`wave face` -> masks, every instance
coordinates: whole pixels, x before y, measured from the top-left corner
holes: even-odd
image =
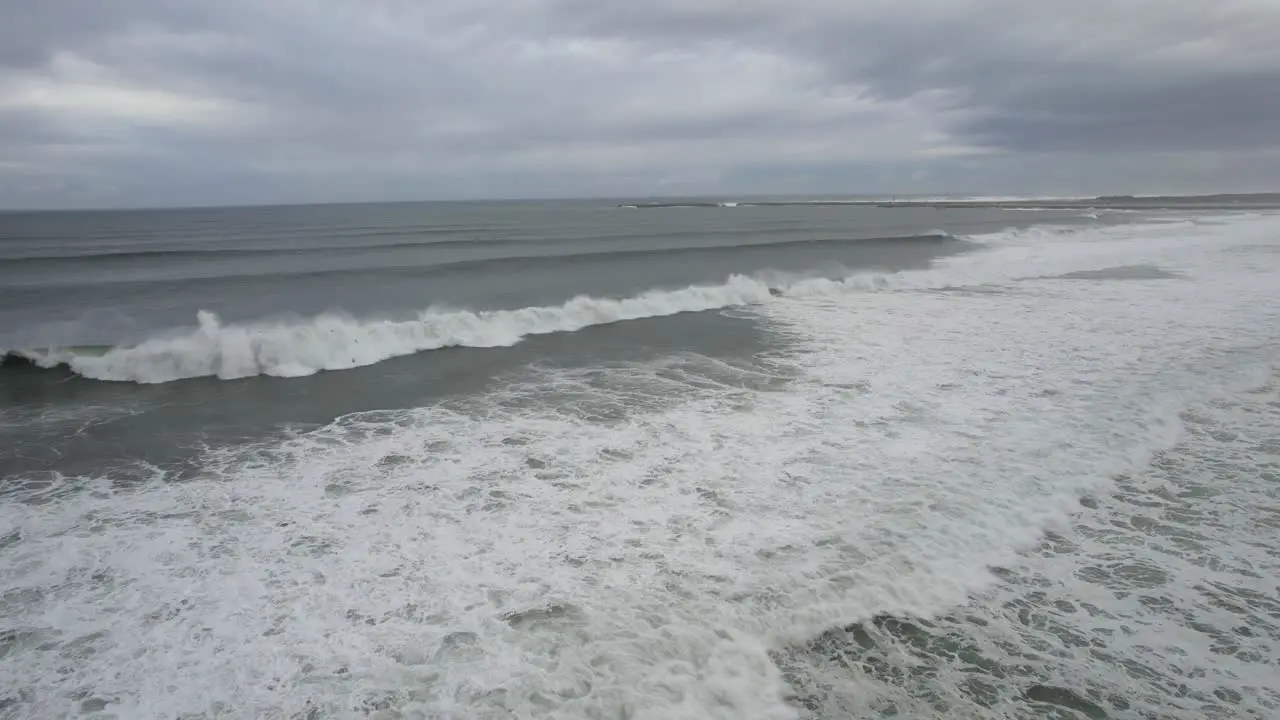
[[[324,370],[342,370],[369,365],[398,356],[449,347],[491,348],[515,345],[526,336],[576,331],[591,326],[762,302],[772,298],[770,285],[760,280],[735,275],[722,285],[689,287],[670,291],[653,291],[623,299],[576,297],[561,305],[496,311],[426,310],[415,319],[403,321],[369,321],[336,314],[321,315],[302,323],[225,325],[211,312],[199,312],[198,327],[191,331],[153,339],[131,346],[88,350],[83,348],[11,351],[7,354],[46,368],[65,366],[85,378],[153,384],[209,375],[228,380],[259,375],[296,378]]]

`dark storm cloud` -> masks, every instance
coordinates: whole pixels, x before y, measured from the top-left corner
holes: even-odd
[[[1162,190],[1214,189],[1225,163],[1250,165],[1239,182],[1280,183],[1280,171],[1264,169],[1280,146],[1272,127],[1280,114],[1280,7],[1264,0],[1179,5],[1155,0],[1056,2],[928,0],[907,4],[878,0],[654,0],[640,4],[573,0],[310,1],[190,3],[173,0],[29,0],[0,7],[0,205],[358,199],[383,197],[727,191],[1036,191],[1051,187],[1089,192],[1123,176],[1138,192],[1158,181]]]

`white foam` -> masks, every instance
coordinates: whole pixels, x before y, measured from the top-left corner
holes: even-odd
[[[1275,219],[1264,217],[1231,222],[991,235],[990,251],[952,258],[930,271],[858,280],[884,292],[860,292],[856,282],[799,281],[793,295],[750,306],[782,340],[765,378],[695,356],[644,366],[556,372],[448,406],[356,415],[282,443],[210,453],[201,479],[127,490],[93,478],[43,504],[0,504],[0,527],[15,527],[22,540],[5,552],[5,622],[28,638],[0,670],[0,685],[30,690],[30,715],[50,716],[87,697],[103,699],[117,716],[147,718],[202,712],[238,717],[351,714],[384,706],[407,715],[489,717],[783,718],[798,714],[784,699],[789,689],[768,654],[823,630],[886,612],[934,614],[956,605],[990,581],[988,566],[1010,562],[1048,527],[1063,527],[1081,492],[1105,490],[1113,474],[1138,468],[1178,436],[1177,412],[1187,401],[1252,371],[1278,339]],[[1146,263],[1181,273],[1181,279],[1069,281],[1045,276]]]
[[[1116,479],[1114,495],[1083,509],[1072,528],[1039,544],[1037,551],[1004,568],[1001,582],[925,624],[916,622],[906,633],[876,622],[864,625],[872,651],[851,640],[796,646],[782,662],[790,674],[802,678],[797,692],[818,704],[817,717],[875,717],[892,707],[903,717],[985,717],[1002,708],[1017,716],[1047,716],[1049,706],[1028,703],[1028,687],[1059,688],[1072,695],[1114,716],[1186,718],[1272,716],[1280,700],[1280,687],[1275,684],[1275,579],[1280,573],[1280,540],[1274,531],[1280,421],[1280,378],[1237,369],[1223,396],[1189,406],[1178,446],[1141,471]]]
[[[66,365],[77,373],[93,379],[158,384],[184,378],[207,376],[230,379],[261,375],[298,377],[324,370],[341,370],[373,364],[394,357],[446,347],[498,347],[514,345],[526,336],[575,331],[590,326],[720,308],[767,300],[771,296],[765,282],[735,275],[722,285],[694,286],[668,291],[653,291],[622,299],[576,297],[558,306],[491,311],[429,310],[408,321],[364,320],[336,314],[321,315],[303,323],[226,325],[214,313],[200,312],[197,329],[91,355],[75,350],[28,351],[23,354],[42,366]]]

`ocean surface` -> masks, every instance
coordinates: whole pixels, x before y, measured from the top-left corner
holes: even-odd
[[[702,200],[447,203],[0,214],[0,718],[690,718],[1280,718],[1280,197],[886,202]]]

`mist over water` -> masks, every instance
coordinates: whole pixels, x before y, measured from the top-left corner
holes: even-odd
[[[1280,215],[1192,207],[892,208],[719,202],[716,206],[631,209],[586,203],[373,206],[28,216],[1,240],[0,270],[0,400],[0,717],[601,717],[678,718],[999,717],[1269,717],[1278,713],[1280,413],[1274,363],[1280,339]]]

